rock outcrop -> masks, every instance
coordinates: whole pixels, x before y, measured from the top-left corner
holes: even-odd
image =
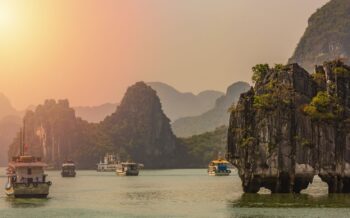
[[[164,113],[159,98],[154,90],[143,82],[139,82],[134,85],[129,87],[121,103],[118,107],[115,113],[109,116],[101,123],[102,127],[112,140],[114,148],[118,153],[126,158],[129,156],[132,160],[142,163],[148,168],[171,168],[185,166],[184,153],[185,148],[180,141],[176,138],[171,129],[170,121]]]
[[[332,0],[314,13],[309,19],[307,28],[304,34],[298,44],[292,57],[290,58],[289,63],[297,63],[307,70],[313,70],[314,65],[323,63],[324,61],[331,60],[338,58],[344,58],[345,63],[349,63],[350,51],[350,0]]]
[[[53,100],[46,100],[45,103],[36,107],[35,111],[28,111],[24,117],[25,123],[25,154],[29,154],[42,157],[49,165],[55,168],[59,168],[64,161],[68,159],[74,159],[80,162],[82,169],[86,164],[79,158],[85,155],[86,148],[82,146],[90,146],[94,143],[87,144],[86,140],[88,135],[92,135],[92,129],[88,123],[76,118],[74,110],[69,105],[68,100],[61,100],[57,101]],[[19,145],[20,137],[19,133],[10,146],[8,152],[9,158],[19,154]],[[93,159],[90,155],[89,159]]]
[[[292,64],[285,66],[280,66],[258,72],[255,87],[241,96],[237,106],[231,113],[230,124],[228,132],[228,157],[237,168],[241,179],[244,192],[257,193],[262,186],[276,193],[298,193],[312,183],[314,175],[319,175],[328,185],[330,193],[350,193],[350,187],[350,67],[338,61],[324,63],[323,66],[317,66],[315,72],[311,75],[297,64]]]
[[[185,146],[172,132],[170,125],[170,121],[162,111],[160,100],[153,89],[142,82],[139,82],[128,89],[121,103],[117,108],[114,113],[98,124],[88,122],[76,117],[74,109],[69,106],[68,100],[47,100],[43,105],[39,105],[34,111],[28,111],[24,117],[25,123],[25,135],[26,149],[25,153],[42,157],[48,164],[54,168],[59,168],[64,161],[68,159],[73,159],[79,168],[88,169],[94,169],[96,164],[105,153],[110,152],[118,153],[122,160],[131,159],[140,163],[144,163],[146,168],[166,168],[185,167],[188,159]],[[10,147],[9,152],[9,157],[13,156],[18,154],[19,146],[19,134]]]

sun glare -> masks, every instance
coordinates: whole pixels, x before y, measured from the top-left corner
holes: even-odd
[[[9,6],[1,2],[0,3],[0,31],[2,31],[7,28],[11,27],[13,24],[14,19],[14,15],[13,12]]]

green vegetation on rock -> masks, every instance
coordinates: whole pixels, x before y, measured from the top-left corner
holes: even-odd
[[[261,82],[268,72],[269,72],[270,68],[268,64],[257,64],[256,66],[252,67],[253,74],[252,79],[252,80],[254,83]]]
[[[317,93],[317,95],[311,100],[310,104],[306,105],[303,109],[304,112],[314,120],[320,121],[333,120],[337,118],[340,114],[342,109],[340,107],[337,103],[336,99],[328,94],[326,91],[321,91]]]

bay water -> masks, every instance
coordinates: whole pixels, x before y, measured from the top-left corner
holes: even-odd
[[[350,195],[343,194],[327,195],[327,186],[316,176],[313,184],[301,194],[296,195],[290,194],[271,194],[266,190],[262,190],[257,194],[243,194],[240,180],[235,170],[229,177],[215,177],[207,175],[206,169],[178,169],[176,170],[143,170],[138,177],[117,177],[114,172],[104,173],[93,171],[77,171],[77,178],[62,178],[59,171],[47,171],[49,180],[53,183],[51,187],[49,197],[45,199],[16,199],[8,197],[1,190],[0,199],[0,217],[31,217],[35,218],[54,217],[225,217],[229,218],[270,217],[350,217]],[[5,184],[6,177],[0,177],[2,188]],[[0,168],[1,172],[5,172],[5,168]]]

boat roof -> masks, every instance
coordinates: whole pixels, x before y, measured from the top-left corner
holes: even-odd
[[[64,163],[63,162],[62,167],[67,166],[75,166],[75,164],[73,163]]]
[[[32,156],[19,156],[17,157],[13,157],[11,162],[7,165],[11,168],[20,168],[37,167],[45,167],[49,166],[45,163],[41,161],[41,158],[37,158]]]
[[[219,160],[215,160],[211,161],[211,163],[218,164],[227,164],[231,163],[226,160],[222,159],[217,159]]]
[[[133,162],[121,162],[122,165],[137,165],[137,163]]]
[[[28,163],[24,162],[10,162],[9,165],[9,167],[15,168],[19,168],[36,167],[47,167],[48,165],[46,163],[42,162],[32,162]]]

